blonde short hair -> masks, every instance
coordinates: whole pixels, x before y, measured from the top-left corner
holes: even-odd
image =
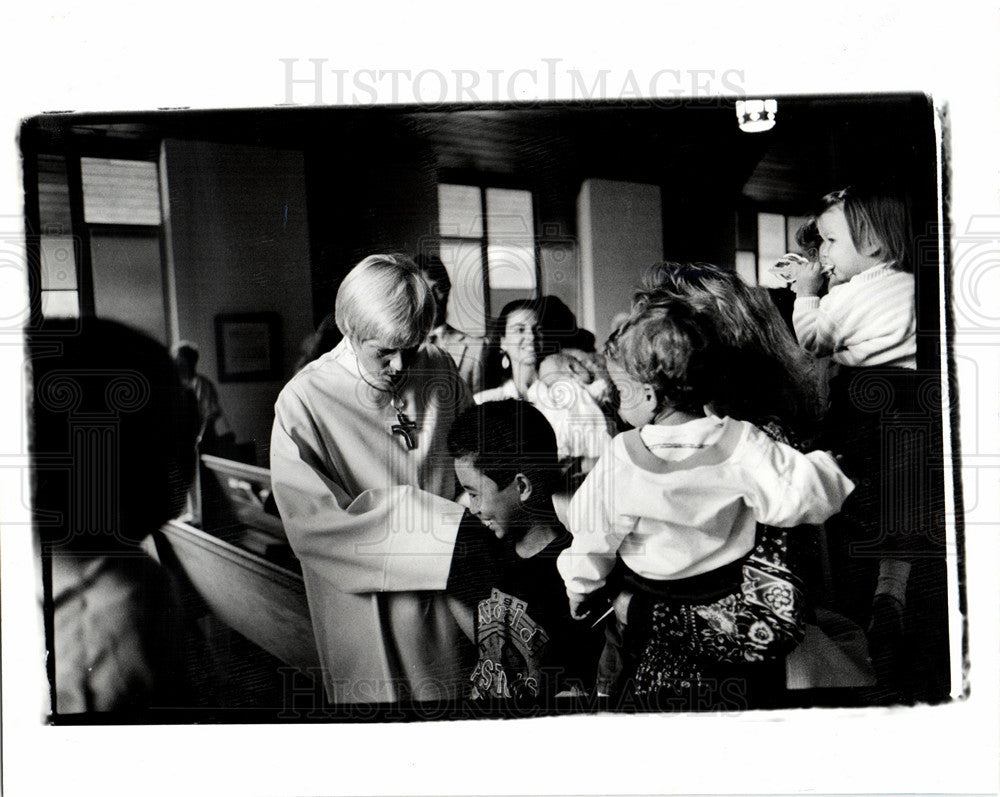
[[[412,258],[404,254],[377,254],[366,257],[349,272],[341,284],[335,300],[335,316],[337,326],[344,335],[354,341],[378,339],[385,344],[400,348],[411,348],[421,344],[429,333],[433,323],[435,311],[434,299]]]

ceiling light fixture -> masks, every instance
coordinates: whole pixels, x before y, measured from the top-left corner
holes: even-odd
[[[736,100],[736,113],[740,129],[745,132],[752,133],[767,131],[775,126],[777,110],[777,100],[773,99],[760,100],[754,99],[750,100]]]

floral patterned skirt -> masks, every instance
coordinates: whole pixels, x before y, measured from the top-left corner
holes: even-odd
[[[635,695],[648,694],[667,689],[676,691],[697,687],[708,677],[716,678],[729,664],[742,671],[746,666],[780,660],[802,640],[804,600],[800,581],[788,567],[788,530],[763,527],[759,528],[756,548],[742,563],[742,583],[731,593],[707,603],[653,600],[649,619],[649,635],[640,655],[633,685]]]

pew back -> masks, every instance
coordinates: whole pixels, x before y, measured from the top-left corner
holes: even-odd
[[[213,614],[249,640],[289,665],[305,670],[320,667],[302,575],[178,520],[171,520],[154,535],[157,557],[166,568],[175,574],[197,594]]]
[[[264,531],[279,540],[288,543],[271,490],[270,473],[268,469],[210,455],[201,455],[201,472],[202,510],[201,527],[207,531],[219,532],[235,526],[247,526]]]

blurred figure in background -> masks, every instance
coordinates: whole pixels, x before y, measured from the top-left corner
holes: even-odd
[[[79,321],[50,320],[27,336],[33,374],[32,435],[35,522],[42,548],[49,660],[53,707],[57,715],[87,712],[148,713],[152,708],[192,706],[194,691],[189,665],[191,640],[175,593],[163,570],[139,548],[142,540],[179,512],[194,472],[198,414],[192,394],[182,386],[166,348],[143,334],[115,322],[86,318]]]
[[[199,349],[193,342],[185,340],[180,342],[173,348],[173,356],[182,384],[193,392],[196,399],[200,424],[198,438],[199,452],[222,456],[231,456],[235,443],[235,435],[230,426],[220,405],[217,389],[211,380],[196,370],[199,357]]]
[[[306,365],[331,350],[340,340],[342,336],[336,325],[335,313],[331,312],[326,315],[317,327],[315,332],[306,337],[302,342],[300,356],[295,366],[295,374]]]
[[[451,281],[446,269],[439,257],[432,255],[425,255],[418,258],[417,263],[423,277],[430,288],[435,304],[435,314],[432,328],[428,337],[428,342],[445,350],[453,359],[461,377],[469,387],[472,394],[481,391],[484,385],[484,371],[487,346],[486,338],[469,335],[447,324],[447,311],[451,288]]]

